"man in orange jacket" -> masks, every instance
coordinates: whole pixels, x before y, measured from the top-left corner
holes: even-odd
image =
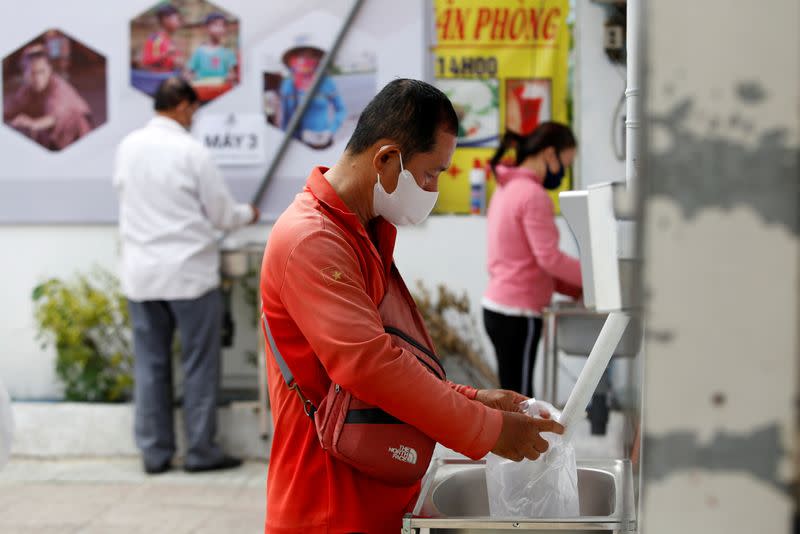
[[[563,432],[563,428],[553,420],[535,419],[519,413],[518,403],[526,398],[506,390],[476,390],[442,381],[426,370],[409,351],[395,345],[385,332],[376,303],[384,297],[392,263],[397,224],[418,224],[430,213],[438,194],[438,175],[449,167],[456,144],[457,118],[449,99],[435,87],[420,81],[401,79],[389,83],[364,110],[345,152],[334,168],[314,168],[305,188],[275,224],[266,247],[262,268],[261,289],[264,312],[276,345],[306,397],[317,407],[333,382],[360,399],[413,426],[448,447],[476,459],[490,452],[515,460],[535,459],[548,448],[540,432]],[[409,511],[419,493],[419,482],[406,486],[393,486],[368,476],[326,453],[320,445],[314,423],[304,412],[304,405],[283,381],[275,356],[268,348],[268,372],[274,427],[267,493],[266,533],[399,533],[403,514]]]

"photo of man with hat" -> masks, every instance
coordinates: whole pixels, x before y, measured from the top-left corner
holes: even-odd
[[[294,136],[313,149],[324,149],[332,146],[334,136],[341,126],[348,114],[341,96],[334,82],[326,73],[314,97],[310,103]],[[285,52],[282,57],[283,64],[288,68],[290,75],[282,80],[279,91],[281,102],[281,128],[285,130],[303,98],[310,88],[317,69],[326,52],[313,44],[304,36],[297,39],[296,45]]]

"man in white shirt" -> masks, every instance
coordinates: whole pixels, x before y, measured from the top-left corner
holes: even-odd
[[[242,461],[226,455],[215,443],[217,395],[221,346],[222,299],[220,289],[218,231],[229,231],[257,221],[260,214],[255,207],[235,202],[206,148],[189,134],[192,118],[199,106],[198,95],[187,82],[177,77],[164,81],[154,96],[156,116],[143,128],[129,134],[118,146],[113,179],[120,202],[119,226],[122,243],[122,289],[128,299],[133,331],[135,362],[135,439],[142,452],[145,471],[154,474],[169,470],[175,449],[172,402],[171,351],[176,326],[180,336],[184,376],[184,415],[187,440],[187,452],[184,469],[191,472],[237,467]]]

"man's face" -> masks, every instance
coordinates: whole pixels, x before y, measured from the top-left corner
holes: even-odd
[[[210,37],[216,41],[221,41],[225,37],[227,28],[226,27],[226,21],[219,19],[211,22],[207,25],[207,30]]]
[[[35,58],[30,60],[26,68],[25,77],[27,84],[36,92],[43,92],[46,88],[50,80],[52,72],[52,68],[49,63],[45,58]]]
[[[188,130],[191,129],[193,122],[193,118],[200,106],[199,102],[191,103],[187,101],[182,101],[177,108],[177,115],[176,119],[182,126]]]
[[[408,160],[403,159],[404,168],[412,173],[417,183],[422,189],[432,192],[438,191],[438,183],[440,174],[449,168],[456,146],[457,140],[455,135],[439,129],[436,135],[436,141],[433,149],[429,152],[416,154]],[[399,173],[399,163],[398,166],[398,173],[388,173],[385,177],[381,175],[381,183],[389,194],[395,190]]]
[[[170,32],[176,31],[181,28],[182,22],[180,16],[177,12],[167,16],[162,19],[162,25],[164,29]]]
[[[435,146],[431,152],[416,154],[406,163],[406,167],[414,176],[419,186],[424,190],[433,192],[438,191],[438,183],[440,174],[447,170],[450,166],[457,142],[456,136],[441,129],[437,131]]]
[[[288,61],[290,69],[296,74],[305,75],[310,75],[314,73],[319,63],[319,60],[316,55],[305,52],[304,52],[293,55]]]

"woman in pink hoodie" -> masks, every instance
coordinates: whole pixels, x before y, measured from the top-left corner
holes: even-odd
[[[579,261],[559,250],[559,233],[555,223],[554,205],[546,190],[559,188],[566,168],[572,165],[576,152],[576,142],[573,134],[567,126],[552,121],[540,124],[534,132],[515,141],[516,166],[498,165],[510,145],[508,135],[490,163],[499,183],[488,209],[488,265],[490,280],[482,302],[485,328],[495,348],[501,388],[513,390],[533,397],[532,377],[537,349],[542,327],[541,310],[550,304],[554,291],[579,299],[582,286]]]

